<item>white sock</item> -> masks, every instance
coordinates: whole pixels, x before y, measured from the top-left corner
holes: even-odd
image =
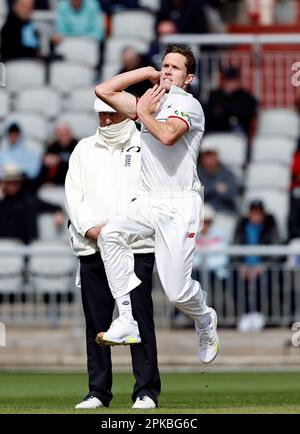
[[[126,294],[115,299],[118,307],[120,317],[121,316],[125,315],[128,319],[133,319],[132,314],[132,306],[131,304],[130,293]]]

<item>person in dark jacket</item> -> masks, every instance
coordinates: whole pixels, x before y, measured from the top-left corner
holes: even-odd
[[[234,273],[234,280],[233,289],[236,308],[240,313],[243,311],[247,314],[253,312],[261,312],[263,303],[269,305],[269,312],[271,312],[272,288],[272,279],[273,273],[269,266],[272,260],[274,263],[274,257],[254,255],[249,255],[238,258],[234,258],[242,264],[237,273]],[[267,213],[264,204],[261,200],[253,200],[249,205],[248,215],[240,218],[237,224],[234,239],[234,244],[251,246],[266,245],[275,245],[280,243],[279,235],[276,220],[272,215]],[[252,317],[244,316],[243,322],[246,320]],[[241,290],[244,295],[237,296]],[[244,302],[240,302],[244,296]],[[264,321],[264,317],[260,318]]]
[[[157,17],[157,24],[161,21],[169,20],[175,23],[177,32],[185,34],[202,34],[209,33],[209,25],[205,10],[205,0],[161,0],[161,5]]]
[[[264,204],[261,200],[253,200],[249,205],[248,215],[245,217],[241,217],[237,224],[234,237],[234,244],[243,245],[275,245],[280,243],[280,239],[277,224],[274,217],[266,212]],[[271,258],[264,256],[264,257],[253,255],[249,256],[245,256],[243,261],[245,274],[251,276],[260,272],[262,264],[271,260]]]
[[[288,223],[288,237],[289,241],[296,238],[300,238],[300,174],[294,179],[294,184],[293,188],[290,193],[290,201]]]
[[[2,60],[6,61],[7,60],[21,58],[36,58],[39,56],[40,42],[38,30],[32,20],[32,16],[34,5],[34,0],[15,0],[12,5],[11,9],[7,16],[7,18],[1,30],[1,44]]]
[[[22,241],[27,244],[38,238],[38,229],[37,218],[40,213],[49,212],[54,214],[54,219],[56,226],[62,226],[64,218],[61,207],[46,202],[40,199],[34,194],[25,188],[23,173],[15,166],[11,165],[5,167],[1,173],[0,184],[0,188],[2,196],[0,200],[0,238],[14,238]]]
[[[202,185],[204,186],[204,192],[205,202],[213,207],[216,211],[231,214],[235,212],[236,208],[236,199],[239,192],[239,185],[233,173],[225,165],[221,163],[218,152],[213,148],[207,148],[199,155],[199,163],[197,167],[197,173]]]
[[[241,87],[240,78],[240,71],[236,68],[230,67],[222,71],[222,80],[220,88],[216,89],[211,92],[207,103],[204,107],[204,110],[206,118],[206,132],[241,132],[248,137],[251,131],[251,124],[256,114],[258,103],[256,99],[246,90]]]
[[[49,144],[44,156],[41,171],[38,178],[37,184],[45,184],[43,183],[58,185],[64,185],[66,176],[68,169],[69,159],[78,141],[73,135],[69,125],[66,123],[61,122],[56,125],[55,132],[55,138],[53,142]]]

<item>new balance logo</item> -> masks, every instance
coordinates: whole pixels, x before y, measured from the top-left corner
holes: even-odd
[[[192,232],[187,232],[186,237],[191,239],[195,237],[196,233]]]

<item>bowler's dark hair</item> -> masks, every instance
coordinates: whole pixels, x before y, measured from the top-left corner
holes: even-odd
[[[163,56],[163,60],[167,54],[173,53],[177,53],[183,55],[186,59],[186,63],[187,73],[190,74],[195,74],[196,68],[196,63],[194,55],[191,49],[188,47],[184,45],[175,44],[171,44],[167,46]]]

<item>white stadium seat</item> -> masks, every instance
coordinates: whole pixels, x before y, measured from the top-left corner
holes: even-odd
[[[42,157],[45,151],[45,142],[39,141],[29,138],[30,139],[26,139],[26,147],[30,149],[36,153],[41,157]]]
[[[87,87],[83,87],[83,88],[76,89],[72,92],[69,95],[65,102],[65,109],[69,110],[70,111],[75,111],[79,110],[84,111],[88,111],[93,112],[93,108],[95,97],[94,89],[91,85]]]
[[[58,117],[61,111],[62,107],[62,101],[60,93],[56,90],[48,86],[40,87],[39,88],[27,89],[19,92],[16,98],[15,102],[15,106],[17,110],[31,111],[35,111],[49,118],[54,118]]]
[[[99,42],[93,38],[81,37],[65,37],[62,42],[58,45],[56,49],[56,53],[61,55],[68,61],[73,61],[81,63],[89,66],[93,68],[97,65],[99,58],[100,53],[99,48]]]
[[[160,6],[160,0],[139,0],[139,6],[142,7],[148,8],[153,11],[156,12],[159,10]]]
[[[60,121],[65,122],[69,124],[76,138],[80,139],[86,137],[90,136],[95,134],[98,124],[98,118],[95,112],[90,115],[85,112],[66,112],[62,117],[61,115]]]
[[[260,189],[256,187],[246,190],[244,197],[244,212],[247,212],[248,207],[249,203],[253,200],[262,200],[265,205],[267,212],[271,213],[276,219],[278,225],[279,231],[283,240],[287,237],[287,218],[289,210],[289,197],[288,192],[281,191],[277,189]]]
[[[282,189],[287,191],[289,186],[290,180],[290,171],[288,166],[283,165],[279,164],[255,163],[251,163],[248,167],[246,182],[246,188],[262,187],[275,188]]]
[[[237,219],[236,215],[231,215],[219,212],[216,212],[214,220],[214,225],[218,228],[222,229],[226,234],[228,238],[228,242],[230,243],[232,241],[234,233],[236,223]]]
[[[11,60],[6,63],[6,69],[7,87],[10,92],[15,92],[32,87],[43,86],[45,83],[45,67],[42,61],[36,60]]]
[[[76,263],[69,247],[64,243],[60,241],[36,241],[30,244],[32,251],[28,264],[30,280],[36,292],[43,293],[65,293],[69,291],[74,279],[73,278]],[[49,255],[49,249],[55,249],[56,253]],[[40,252],[45,252],[46,256],[38,253]]]
[[[122,50],[126,47],[131,47],[137,51],[138,53],[145,54],[148,52],[149,46],[149,42],[142,38],[138,38],[135,36],[129,36],[123,35],[121,36],[112,36],[108,38],[106,42],[105,55],[105,63],[120,63],[121,55]]]
[[[20,252],[20,247],[22,244],[20,241],[7,239],[0,239],[0,250],[5,252],[5,254],[0,254],[0,294],[16,293],[20,292],[22,287],[24,266],[24,259]]]
[[[9,109],[10,101],[9,94],[5,88],[0,88],[0,119],[2,119],[6,117],[9,113]]]
[[[58,90],[63,93],[68,93],[73,91],[73,90],[82,86],[92,86],[94,81],[94,71],[90,67],[76,63],[70,62],[66,62],[56,61],[51,64],[50,69],[50,85]]]
[[[120,62],[116,61],[118,62],[107,62],[103,65],[102,70],[101,77],[101,81],[104,81],[109,79],[116,75],[120,71],[122,67]]]
[[[114,36],[128,36],[126,35],[134,36],[146,39],[150,42],[154,39],[155,16],[150,12],[142,10],[120,10],[122,11],[115,12],[112,17],[111,28],[111,35]]]
[[[274,162],[290,165],[297,145],[297,141],[295,139],[286,137],[279,136],[268,136],[258,135],[253,139],[252,144],[252,161],[258,163],[276,163]]]
[[[38,238],[41,240],[68,240],[69,236],[67,226],[67,221],[62,227],[58,227],[55,225],[53,213],[43,213],[38,216]]]
[[[52,204],[61,206],[64,211],[65,207],[65,191],[63,186],[44,185],[39,188],[38,193],[39,198]]]
[[[299,117],[298,113],[294,110],[286,108],[277,108],[275,109],[265,109],[260,111],[258,118],[258,125],[257,132],[258,134],[285,135],[294,138],[298,138],[300,130],[299,127]]]
[[[235,166],[243,166],[246,158],[247,144],[246,138],[242,135],[233,133],[210,133],[205,135],[200,149],[201,152],[209,149],[213,149],[217,150],[220,156],[220,160],[226,165]]]
[[[46,121],[44,117],[35,113],[13,112],[6,118],[4,127],[2,131],[5,131],[8,125],[14,122],[19,123],[24,133],[26,138],[32,138],[38,141],[45,141],[48,135],[48,126]]]

